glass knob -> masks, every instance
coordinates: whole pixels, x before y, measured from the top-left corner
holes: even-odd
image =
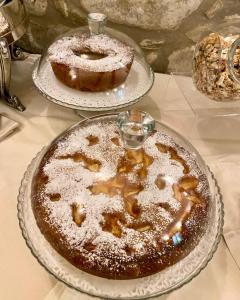
[[[99,13],[92,13],[88,14],[88,24],[91,35],[93,35],[100,34],[104,32],[104,28],[107,21],[107,16],[103,14]]]
[[[128,111],[122,112],[118,115],[117,120],[117,124],[120,130],[121,138],[125,147],[131,149],[137,149],[141,147],[147,138],[153,131],[155,127],[155,121],[148,113],[134,110],[130,110]]]

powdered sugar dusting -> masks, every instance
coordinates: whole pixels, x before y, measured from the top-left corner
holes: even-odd
[[[90,36],[86,34],[82,35],[75,35],[67,37],[64,37],[58,40],[51,45],[48,50],[50,62],[54,62],[67,65],[73,68],[79,68],[86,71],[97,72],[111,72],[119,69],[124,67],[133,61],[133,49],[119,41],[106,35],[102,34]],[[97,53],[106,55],[106,57],[100,59],[94,60],[87,59],[83,57],[75,54],[76,52],[83,53]]]
[[[171,223],[175,222],[175,217],[182,208],[181,204],[174,196],[172,185],[184,176],[184,167],[177,161],[172,161],[168,153],[161,153],[156,146],[156,142],[177,148],[178,147],[170,137],[158,132],[148,138],[143,147],[145,153],[153,158],[153,162],[148,168],[148,175],[143,182],[143,190],[136,195],[137,202],[141,209],[141,214],[138,220],[127,213],[123,199],[120,194],[109,196],[102,193],[94,195],[89,189],[94,183],[112,178],[116,174],[119,161],[125,152],[118,133],[118,129],[114,121],[103,121],[93,122],[89,121],[85,126],[77,127],[58,141],[57,148],[44,166],[43,171],[48,177],[48,182],[41,194],[42,204],[48,212],[50,223],[57,227],[71,248],[85,251],[89,258],[89,261],[94,260],[103,253],[107,251],[108,255],[116,255],[126,261],[133,259],[126,252],[126,247],[130,247],[136,256],[146,254],[150,245],[155,247],[156,240],[164,234]],[[121,238],[103,229],[106,214],[122,214],[126,222],[116,221],[122,232]],[[77,152],[83,153],[90,159],[96,160],[101,162],[100,170],[95,173],[85,166],[83,161],[74,161],[70,156]],[[188,161],[190,169],[190,174],[199,178],[203,176],[194,159],[187,151],[179,148],[181,153],[181,157]],[[79,212],[85,214],[85,218],[79,227],[73,221],[71,206],[76,204],[79,208]],[[159,189],[154,182],[159,174],[163,175],[166,185],[164,189]],[[146,226],[151,223],[151,228],[144,231],[138,231],[134,226],[139,222]],[[97,136],[99,143],[89,146],[88,136]],[[48,196],[52,194],[61,194],[60,201],[51,201]],[[204,177],[198,188],[199,192],[207,191]],[[90,243],[94,247],[94,251],[86,252],[85,245]],[[133,183],[136,179],[134,174],[130,172],[127,176]],[[119,138],[119,146],[112,142],[111,138]],[[70,154],[69,158],[60,158]],[[169,208],[164,207],[166,203]]]

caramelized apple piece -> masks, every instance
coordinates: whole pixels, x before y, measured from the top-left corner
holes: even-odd
[[[111,137],[111,141],[117,146],[120,146],[119,138],[118,137],[114,137],[112,139]]]
[[[102,224],[102,229],[105,231],[111,232],[113,235],[120,238],[122,234],[122,230],[120,224],[119,224],[121,220],[122,219],[120,215],[114,214],[104,214],[104,224]]]
[[[165,180],[163,179],[163,175],[159,174],[161,175],[158,175],[155,181],[156,186],[161,190],[165,188],[166,184]]]
[[[187,200],[188,200],[196,204],[200,204],[202,202],[200,198],[196,195],[188,195],[186,196],[185,196]]]
[[[84,167],[88,169],[93,172],[97,172],[99,171],[101,166],[101,162],[95,159],[90,158],[88,157],[84,154],[80,152],[76,152],[72,154],[62,155],[64,156],[59,156],[58,159],[73,159],[74,162],[84,162]]]
[[[77,153],[71,154],[69,154],[57,157],[60,159],[73,159],[74,162],[79,162],[83,161],[83,157],[81,153],[75,152]]]
[[[118,224],[117,223],[113,223],[112,226],[112,231],[111,231],[114,236],[115,234],[115,236],[120,238],[122,234],[122,230]]]
[[[179,200],[177,201],[182,201],[182,196],[179,185],[175,183],[175,185],[174,183],[172,187],[173,189],[175,199]]]
[[[72,213],[73,221],[79,226],[81,226],[82,222],[85,220],[86,216],[86,214],[85,214],[83,206],[79,206],[81,205],[79,204],[74,203],[73,205],[72,203]]]
[[[158,206],[162,208],[171,213],[172,209],[169,203],[165,202],[162,202],[158,203]]]
[[[197,178],[193,176],[185,176],[181,178],[178,183],[180,187],[181,188],[185,191],[192,190],[196,188],[197,188],[199,182]]]
[[[131,163],[135,165],[136,164],[138,164],[143,162],[143,153],[142,149],[138,150],[130,150],[128,149],[126,153],[126,155],[127,159],[131,161]]]
[[[50,194],[48,195],[51,201],[55,202],[60,200],[61,196],[59,193],[53,193],[55,194]]]
[[[136,229],[137,231],[142,232],[148,231],[152,228],[151,227],[150,225],[144,225],[146,226],[139,227]]]
[[[159,151],[163,153],[167,153],[169,150],[169,146],[159,143],[157,143],[155,144]]]
[[[126,198],[124,199],[125,203],[125,206],[128,213],[135,218],[138,218],[140,215],[141,211],[136,199],[132,197],[128,197],[130,198]]]
[[[123,197],[127,198],[128,197],[135,195],[137,195],[139,192],[143,190],[143,186],[141,184],[137,184],[131,183],[133,184],[128,183],[130,184],[126,184],[123,191]]]
[[[85,167],[88,167],[86,168],[93,172],[98,172],[100,170],[101,164],[101,163],[97,161],[93,161],[95,162],[89,164]]]
[[[183,158],[179,156],[176,150],[177,149],[172,148],[174,147],[169,147],[170,158],[173,160],[174,160],[180,163],[183,167],[184,168],[183,173],[186,174],[190,172],[188,171],[190,171],[188,166]]]
[[[89,144],[87,145],[91,146],[95,145],[99,142],[99,138],[96,136],[90,135],[86,138],[89,142]]]
[[[146,168],[142,168],[138,170],[137,174],[141,180],[145,179],[147,176],[148,172]]]
[[[124,187],[125,183],[124,177],[120,176],[118,176],[114,177],[110,182],[110,185],[113,187],[120,189],[122,189]]]
[[[129,225],[126,227],[131,228],[137,231],[141,232],[145,232],[150,230],[153,229],[153,225],[151,223],[147,222],[136,222],[138,223],[134,222],[136,223],[127,224]]]
[[[154,161],[153,157],[152,157],[146,153],[144,151],[143,156],[143,163],[145,168],[149,167],[153,162]]]
[[[135,165],[133,165],[129,162],[127,162],[127,161],[123,159],[123,161],[122,159],[118,165],[118,170],[117,168],[118,173],[128,173],[132,171],[134,166]]]
[[[97,183],[87,188],[93,193],[91,194],[97,195],[102,193],[108,195],[109,191],[109,187],[103,183],[101,185],[101,181],[100,183]]]
[[[183,166],[184,170],[183,169],[184,174],[188,174],[189,172],[190,171],[188,166],[184,159],[178,155],[177,151],[173,147],[165,145],[160,143],[157,143],[155,144],[159,151],[163,153],[169,153],[170,155],[170,159],[174,160],[178,162]]]
[[[101,181],[97,182],[91,186],[87,188],[95,195],[97,195],[101,193],[105,194],[111,197],[115,195],[120,194],[123,189],[125,185],[125,178],[119,175],[117,176],[116,174],[116,176],[106,181]]]
[[[75,162],[79,162],[83,161],[83,156],[79,153],[75,153],[72,157],[72,158]]]

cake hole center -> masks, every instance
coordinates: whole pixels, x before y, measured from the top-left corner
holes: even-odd
[[[108,55],[102,53],[92,52],[81,51],[77,50],[73,50],[74,54],[79,57],[87,60],[97,60],[102,59],[108,56]]]

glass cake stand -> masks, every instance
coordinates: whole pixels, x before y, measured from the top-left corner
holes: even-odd
[[[76,110],[87,111],[106,111],[115,110],[132,105],[138,102],[143,96],[149,92],[152,87],[154,80],[154,73],[149,65],[146,61],[143,53],[139,46],[129,37],[125,34],[116,30],[106,27],[105,28],[106,18],[103,14],[89,14],[88,19],[88,26],[81,27],[70,31],[58,37],[55,41],[64,37],[67,38],[74,35],[90,34],[90,36],[104,33],[106,35],[118,40],[134,49],[134,59],[128,76],[124,83],[113,89],[102,92],[86,92],[71,88],[60,82],[55,76],[48,58],[48,48],[42,55],[40,59],[36,62],[32,77],[35,85],[42,95],[51,101],[62,106]],[[90,15],[98,15],[104,18],[104,21],[90,17]],[[75,72],[74,68],[70,68],[69,75]],[[87,59],[89,60],[97,58],[91,58],[91,54],[87,54]],[[83,57],[81,53],[77,56]],[[92,25],[95,25],[94,29],[92,29]]]
[[[185,148],[188,152],[192,154],[202,172],[207,176],[211,195],[211,200],[209,210],[209,220],[206,231],[199,243],[190,254],[175,264],[156,274],[139,279],[123,280],[110,280],[91,275],[80,270],[75,267],[68,262],[54,250],[41,233],[36,223],[31,204],[31,183],[34,175],[43,156],[48,150],[50,146],[44,147],[32,161],[28,167],[26,172],[22,180],[18,198],[18,217],[23,236],[32,253],[46,270],[58,279],[70,287],[78,291],[101,298],[116,299],[142,299],[162,295],[174,290],[189,282],[203,270],[211,259],[217,248],[222,233],[223,223],[223,205],[218,185],[213,175],[193,146],[179,134],[162,123],[156,122],[156,129],[169,136],[179,145]],[[117,119],[117,114],[105,114],[105,115],[94,117],[90,119],[81,121],[55,139],[53,142],[76,126],[84,126],[90,123],[92,124],[101,120],[108,121],[112,121]]]

